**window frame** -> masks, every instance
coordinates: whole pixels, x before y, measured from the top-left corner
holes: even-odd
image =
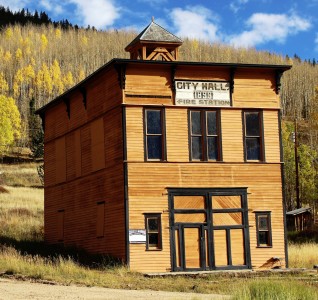
[[[166,161],[166,138],[165,117],[165,110],[164,108],[152,107],[144,107],[143,112],[143,117],[144,123],[143,121],[144,133],[144,161],[154,162],[158,162]],[[161,134],[148,134],[147,131],[147,111],[160,111],[161,125]],[[147,137],[149,136],[161,136],[161,158],[148,158],[148,146]]]
[[[255,212],[256,231],[257,243],[257,247],[262,248],[271,248],[273,245],[272,240],[272,236],[271,217],[271,211],[257,211],[259,212]],[[266,230],[262,229],[259,228],[259,221],[260,217],[264,217],[265,215],[267,219],[267,224],[268,228]],[[260,233],[262,232],[267,232],[267,240],[268,238],[267,244],[261,244],[260,241]]]
[[[162,244],[162,232],[161,213],[145,213],[144,216],[145,220],[146,238],[146,250],[149,251],[160,251],[163,249]],[[156,231],[150,230],[149,231],[148,220],[151,219],[157,219],[158,228]],[[156,233],[158,236],[158,242],[157,246],[151,246],[149,242],[149,235]]]
[[[189,161],[194,162],[218,162],[223,160],[222,153],[222,148],[221,125],[221,109],[211,108],[198,109],[194,108],[188,108],[188,123],[189,157]],[[193,159],[192,142],[192,138],[200,136],[201,138],[202,159]],[[209,135],[207,127],[208,126],[207,121],[207,112],[216,112],[216,135]],[[217,143],[217,159],[208,159],[208,137],[216,137]],[[191,113],[193,112],[200,112],[201,134],[192,134],[192,120]]]
[[[265,157],[264,136],[264,130],[263,111],[261,110],[243,110],[242,113],[243,131],[243,135],[244,155],[244,161],[247,162],[265,162]],[[259,117],[258,119],[259,125],[259,135],[247,135],[246,116],[247,113],[257,113]],[[250,138],[258,138],[259,140],[259,159],[250,159],[247,157],[248,153],[247,148],[247,139],[249,139]]]

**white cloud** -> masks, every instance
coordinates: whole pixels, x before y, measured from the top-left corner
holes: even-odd
[[[309,21],[300,17],[295,14],[288,15],[284,14],[275,14],[255,13],[247,20],[246,24],[250,29],[243,32],[235,36],[227,37],[230,43],[237,47],[251,47],[273,41],[280,43],[284,43],[287,37],[291,35],[294,35],[301,31],[305,31],[309,29],[311,25]]]
[[[217,25],[218,21],[218,17],[210,10],[202,6],[194,6],[192,7],[186,7],[186,9],[178,8],[173,9],[170,16],[176,29],[176,35],[180,37],[187,37],[199,39],[204,40],[215,41],[219,40],[218,33],[218,27]]]
[[[112,0],[67,0],[68,2],[76,5],[75,13],[79,19],[81,19],[84,26],[90,25],[96,27],[97,29],[101,29],[111,25],[113,25],[114,21],[119,17],[119,12],[120,8],[115,5]]]
[[[231,2],[229,7],[230,7],[231,10],[235,13],[237,13],[240,9],[242,6],[243,5],[247,4],[250,1],[248,0],[236,0],[232,2]]]
[[[155,6],[166,3],[169,1],[167,0],[137,0],[138,2],[145,3],[152,6]]]
[[[44,8],[44,11],[48,11],[52,12],[57,15],[63,14],[64,12],[64,11],[63,7],[59,4],[57,4],[61,2],[56,3],[56,2],[48,0],[41,0],[39,1],[40,5]]]
[[[30,1],[30,0],[4,0],[0,1],[0,5],[5,7],[5,8],[9,7],[11,11],[15,12],[27,7]]]

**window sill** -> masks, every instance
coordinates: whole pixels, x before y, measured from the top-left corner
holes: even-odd
[[[255,248],[271,248],[274,246],[268,245],[260,245]]]
[[[164,249],[146,249],[146,251],[162,251]]]

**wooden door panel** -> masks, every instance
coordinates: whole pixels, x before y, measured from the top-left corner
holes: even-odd
[[[214,243],[215,261],[215,265],[216,267],[220,266],[224,266],[228,265],[227,253],[226,248],[227,250],[226,234],[226,230],[214,230]]]
[[[201,253],[200,244],[200,228],[184,228],[184,244],[185,262],[186,268],[199,268],[201,267],[200,260],[200,251]]]
[[[231,242],[232,260],[232,264],[235,265],[243,265],[247,264],[245,262],[244,243],[244,234],[243,229],[231,229]]]

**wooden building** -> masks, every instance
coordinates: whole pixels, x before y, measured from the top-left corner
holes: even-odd
[[[287,212],[286,215],[287,230],[290,231],[303,231],[310,230],[312,229],[313,221],[311,210],[311,208],[307,207],[302,207],[304,208],[300,208],[290,211]]]
[[[281,65],[263,65],[178,61],[178,49],[182,41],[152,21],[126,48],[131,59],[113,59],[83,81],[39,110],[45,129],[45,241],[50,244],[62,243],[67,246],[75,246],[93,253],[105,253],[122,259],[133,270],[144,272],[162,272],[204,270],[273,268],[278,262],[284,267],[287,263],[287,255],[283,199],[283,171],[280,129],[280,106],[279,93],[281,75],[291,66]]]

